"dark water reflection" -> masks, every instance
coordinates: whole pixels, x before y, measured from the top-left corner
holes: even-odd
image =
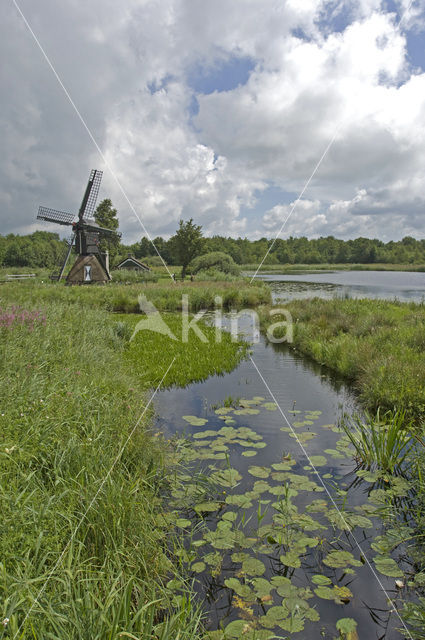
[[[322,411],[319,422],[310,428],[319,435],[307,443],[306,448],[310,456],[323,454],[324,450],[334,448],[336,440],[342,436],[329,429],[320,429],[320,425],[338,422],[344,413],[350,414],[358,409],[355,396],[342,380],[317,364],[293,353],[286,346],[269,344],[262,336],[259,343],[253,346],[253,359],[291,423],[296,419],[292,409]],[[155,402],[158,415],[158,425],[168,436],[199,431],[200,427],[192,427],[182,419],[182,415],[195,415],[209,419],[207,429],[219,429],[223,424],[213,410],[214,405],[222,405],[225,397],[241,398],[264,397],[267,401],[271,400],[261,379],[250,361],[244,361],[230,374],[212,377],[205,382],[193,384],[183,390],[175,388],[159,392]],[[279,632],[282,637],[293,637],[302,640],[317,638],[334,638],[336,634],[335,623],[341,617],[351,617],[357,620],[359,637],[363,640],[379,639],[394,640],[402,637],[396,630],[400,625],[398,617],[389,614],[385,595],[368,565],[357,568],[355,575],[345,577],[341,584],[348,585],[355,596],[350,603],[343,605],[316,599],[321,616],[320,622],[306,622],[304,631],[296,633]],[[253,458],[242,457],[240,449],[230,450],[230,464],[243,475],[241,494],[245,490],[244,485],[248,476],[248,468],[252,465],[268,466],[281,460],[282,456],[289,453],[297,462],[292,471],[299,474],[309,473],[304,468],[308,463],[295,439],[280,429],[286,424],[278,411],[265,411],[258,415],[235,416],[237,426],[248,426],[261,435],[268,445]],[[238,617],[231,604],[231,590],[224,588],[224,578],[232,576],[235,569],[230,560],[216,579],[206,574],[199,576],[198,590],[210,615],[211,629],[217,628],[219,621],[225,624]],[[349,458],[337,459],[328,457],[327,465],[319,468],[320,475],[330,474],[329,487],[332,492],[337,488],[346,489],[353,479],[354,462]],[[293,583],[300,587],[309,585],[309,575],[324,572],[318,566],[321,551],[313,548],[303,560],[302,569],[287,569],[289,578],[294,573]],[[363,530],[355,529],[355,535],[368,559],[376,555],[369,548],[370,538],[381,532],[379,522],[374,529]],[[361,484],[349,490],[347,502],[351,508],[366,501],[365,486]],[[328,531],[327,535],[334,537],[340,534],[342,547],[352,549],[355,556],[360,556],[351,537],[344,532]],[[394,579],[379,575],[384,587],[395,597]],[[270,556],[265,577],[273,576],[278,559]],[[297,503],[300,513],[307,498],[312,499],[312,495],[299,493]],[[326,493],[313,496],[326,498]]]
[[[369,271],[353,271],[311,272],[307,271],[295,274],[271,274],[261,273],[256,277],[270,284],[274,301],[309,298],[315,296],[323,298],[343,297],[364,298],[395,299],[408,302],[423,302],[425,298],[425,273],[417,272]]]

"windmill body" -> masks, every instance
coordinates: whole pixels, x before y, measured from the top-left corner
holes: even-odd
[[[75,215],[73,214],[40,206],[37,218],[43,220],[66,226],[72,227],[72,233],[67,242],[66,252],[57,270],[50,277],[54,280],[61,280],[74,245],[79,257],[78,257],[67,277],[67,284],[88,284],[94,282],[106,282],[111,279],[107,255],[101,251],[100,242],[103,237],[120,236],[116,231],[100,227],[94,220],[94,214],[103,172],[98,170],[92,170],[89,179],[78,214],[78,219],[74,221]]]

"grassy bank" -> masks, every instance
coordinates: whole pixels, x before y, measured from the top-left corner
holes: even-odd
[[[140,311],[138,296],[143,295],[161,311],[179,311],[182,306],[182,295],[188,295],[189,311],[197,311],[201,309],[215,309],[215,297],[220,296],[224,309],[252,307],[262,304],[269,304],[271,300],[270,289],[262,283],[257,283],[253,286],[243,279],[235,282],[201,282],[175,283],[171,281],[139,284],[110,284],[103,286],[81,286],[67,287],[63,283],[15,282],[2,284],[0,288],[0,298],[11,299],[18,303],[22,301],[35,305],[41,305],[53,302],[60,302],[66,304],[74,304],[124,313],[136,313]]]
[[[341,263],[337,264],[329,263],[322,263],[320,264],[263,264],[259,271],[265,273],[288,273],[301,271],[342,270],[357,270],[388,271],[402,271],[421,272],[425,271],[425,264],[399,264],[377,263],[366,264],[358,263]],[[247,264],[241,265],[242,271],[254,272],[258,269],[258,264]]]
[[[128,343],[134,320],[110,315],[95,296],[104,294],[107,288],[85,289],[64,289],[64,298],[51,287],[42,290],[26,284],[22,286],[5,285],[0,292],[0,426],[2,534],[0,538],[0,617],[9,621],[0,627],[0,638],[100,640],[126,637],[195,640],[198,636],[199,614],[184,598],[176,608],[175,596],[166,587],[177,566],[166,542],[170,532],[162,515],[162,496],[167,479],[167,450],[165,444],[148,429],[152,419],[149,387],[159,382],[180,346],[168,349],[164,337],[144,332]],[[226,339],[216,352],[213,344],[203,345],[192,333],[186,346],[184,366],[172,367],[163,385],[180,384],[235,365],[242,353],[240,347]],[[178,333],[180,320],[170,319],[170,326]],[[83,295],[78,305],[73,293]],[[96,301],[89,305],[89,292]],[[207,349],[215,355],[206,359]]]
[[[389,409],[397,407],[417,419],[425,417],[425,334],[424,330],[425,316],[425,306],[416,304],[387,302],[380,300],[326,300],[316,299],[294,301],[285,305],[292,315],[294,323],[294,345],[296,349],[338,372],[353,382],[365,406],[373,410],[378,408]],[[268,320],[264,319],[263,326]]]

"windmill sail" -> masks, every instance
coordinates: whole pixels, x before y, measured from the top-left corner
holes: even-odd
[[[72,222],[75,216],[74,214],[53,209],[42,206],[40,206],[38,212],[37,219],[45,220],[46,221],[69,226],[72,225]]]
[[[79,212],[79,216],[80,220],[85,219],[93,219],[98,195],[103,174],[103,172],[98,170],[92,170],[89,179],[87,186]]]

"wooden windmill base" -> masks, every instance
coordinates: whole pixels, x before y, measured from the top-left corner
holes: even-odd
[[[66,279],[66,283],[70,285],[79,284],[77,285],[99,283],[106,283],[110,281],[111,277],[94,253],[90,255],[81,255],[77,258]]]

